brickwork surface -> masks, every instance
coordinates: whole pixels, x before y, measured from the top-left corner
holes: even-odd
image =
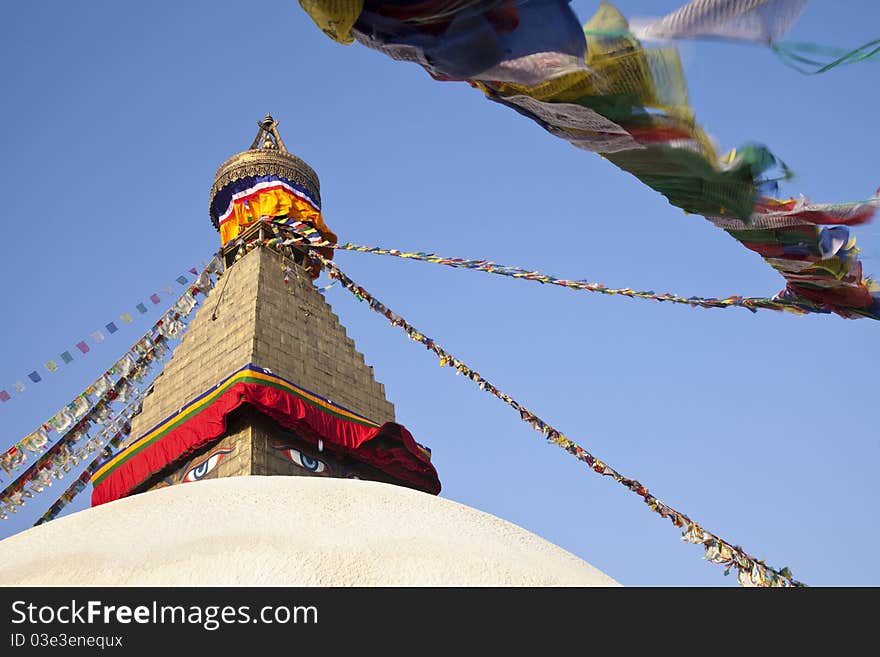
[[[394,406],[385,399],[384,386],[374,380],[372,367],[368,366],[323,296],[296,264],[268,248],[258,248],[247,254],[228,269],[201,304],[182,339],[143,404],[143,411],[132,420],[132,435],[139,436],[249,362],[264,367],[302,387],[380,423],[394,420]],[[233,447],[204,478],[259,474],[302,474],[301,470],[270,445],[270,437],[277,433],[277,426],[245,408],[231,415],[226,438],[180,464],[164,480],[150,482],[149,488],[179,483],[191,467],[218,447]],[[284,283],[283,268],[285,261],[294,272]],[[374,472],[365,478],[384,480],[383,474]],[[342,468],[346,476],[353,476],[354,469]]]
[[[367,365],[329,305],[307,276],[288,259],[296,275],[291,276],[288,284],[283,283],[282,256],[268,249],[257,250],[262,263],[259,268],[253,362],[299,385],[380,423],[394,420],[394,407],[385,398],[384,386],[374,380],[372,367]],[[255,253],[251,253],[233,267],[232,271]]]
[[[153,393],[145,399],[142,413],[134,419],[132,433],[138,436],[249,362],[264,367],[296,384],[380,423],[394,420],[394,407],[385,398],[384,385],[375,381],[371,367],[367,365],[324,297],[292,261],[287,261],[297,274],[285,285],[282,273],[282,256],[268,249],[255,249],[232,266],[203,301],[183,338],[155,384]]]

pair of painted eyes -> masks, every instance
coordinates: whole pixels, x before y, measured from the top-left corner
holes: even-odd
[[[307,455],[295,448],[289,447],[282,449],[283,453],[296,465],[311,472],[318,474],[329,472],[328,466],[322,461]]]
[[[224,457],[233,451],[233,449],[216,450],[205,459],[189,468],[182,479],[183,483],[198,481],[202,479],[219,464]],[[329,473],[330,469],[323,461],[309,456],[295,448],[287,447],[281,449],[288,459],[296,465],[308,471],[318,474]]]
[[[320,474],[325,472],[330,473],[329,467],[323,462],[317,459],[308,456],[294,448],[287,448],[285,452],[290,460],[301,467],[317,474]],[[360,479],[362,478],[354,474],[350,474],[346,476],[351,479]]]
[[[233,448],[218,450],[209,455],[206,459],[188,469],[186,473],[182,479],[182,483],[192,482],[197,481],[203,478],[218,465],[221,460],[227,455],[233,451]]]

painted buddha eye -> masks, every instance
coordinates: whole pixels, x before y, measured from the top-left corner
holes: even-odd
[[[197,481],[205,477],[210,471],[214,469],[225,456],[233,451],[232,448],[215,450],[205,459],[189,468],[182,479],[182,483],[192,482]]]
[[[302,468],[314,473],[319,474],[328,471],[327,465],[322,461],[311,457],[294,448],[288,448],[283,451],[292,462]]]

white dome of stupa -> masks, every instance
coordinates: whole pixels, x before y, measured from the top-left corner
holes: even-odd
[[[459,503],[395,485],[360,480],[285,476],[240,476],[178,485],[138,494],[54,520],[0,541],[0,585],[37,585],[327,586],[616,586],[615,581],[575,555],[511,523]]]

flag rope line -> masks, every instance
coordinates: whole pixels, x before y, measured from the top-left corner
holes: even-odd
[[[466,269],[564,287],[571,289],[614,296],[617,295],[702,308],[718,308],[741,307],[756,313],[758,309],[804,314],[815,313],[830,314],[829,310],[807,300],[794,300],[779,298],[730,296],[721,298],[691,296],[685,297],[670,293],[658,294],[652,291],[640,291],[629,288],[610,288],[602,284],[578,280],[562,279],[535,271],[485,260],[471,260],[447,257],[432,253],[412,252],[359,245],[351,243],[337,244],[326,242],[310,243],[300,238],[275,237],[262,241],[255,239],[243,245],[247,250],[259,242],[267,246],[281,247],[295,244],[388,256]]]
[[[84,432],[79,429],[83,420],[81,419],[69,427],[57,441],[53,442],[44,452],[38,454],[33,463],[16,476],[0,493],[0,501],[5,501],[13,491],[22,489],[32,477],[31,476],[44,465],[52,454],[62,450],[70,444],[77,442],[82,436]],[[155,346],[133,363],[132,369],[147,366],[154,360]],[[105,393],[95,401],[83,415],[83,419],[89,419],[101,403],[107,403],[111,401]],[[107,389],[114,390],[116,384]],[[100,424],[107,426],[104,421]],[[105,422],[109,423],[109,418]]]
[[[15,490],[18,483],[35,468],[46,455],[52,452],[67,442],[72,442],[72,438],[84,420],[90,418],[101,403],[113,400],[108,398],[108,390],[113,390],[125,376],[108,386],[107,390],[92,402],[89,393],[124,360],[133,353],[137,354],[137,358],[132,357],[129,368],[132,372],[139,367],[148,365],[154,357],[158,341],[150,339],[154,332],[160,330],[165,323],[179,320],[190,315],[197,305],[195,304],[185,313],[175,311],[176,306],[190,295],[194,297],[197,292],[207,293],[207,290],[202,290],[199,283],[206,275],[209,289],[213,283],[210,273],[215,270],[218,260],[216,256],[203,270],[192,285],[188,286],[172,305],[134,345],[103,374],[84,391],[75,397],[73,401],[40,426],[48,433],[47,426],[51,426],[54,419],[62,414],[69,413],[79,399],[88,401],[88,407],[80,412],[75,410],[69,428],[65,428],[58,439],[44,449],[35,449],[26,443],[35,432],[33,432],[0,454],[0,457],[7,456],[16,450],[20,450],[23,456],[26,451],[36,454],[34,463],[13,479],[0,493],[0,500],[4,499],[10,491]],[[143,354],[138,348],[144,343]]]
[[[71,352],[79,351],[83,356],[92,350],[84,338],[75,344],[75,349],[64,350],[58,357],[61,365],[68,364],[74,361]],[[29,379],[34,384],[42,382],[43,378],[36,369],[12,386],[14,390],[20,394],[24,392],[26,386],[22,383],[22,379]],[[96,330],[90,333],[92,344],[99,344],[105,340],[104,333],[100,330]],[[55,360],[48,360],[42,366],[50,372],[55,372],[60,369],[59,362]],[[104,325],[104,330],[111,335],[119,330],[114,320]],[[133,306],[140,315],[146,314],[148,306],[143,302],[139,302]],[[135,315],[127,311],[118,316],[126,323],[131,323],[134,319]],[[148,297],[152,306],[159,305],[160,299],[158,291]],[[4,390],[0,390],[0,401],[9,401],[13,397]],[[178,284],[186,286],[188,281],[182,274],[175,279]],[[173,295],[173,287],[166,286],[160,290],[169,295]],[[194,267],[187,271],[197,277],[198,273]]]
[[[112,449],[116,447],[125,435],[124,430],[115,425],[123,418],[128,422],[136,413],[136,408],[142,401],[143,393],[139,390],[130,403],[119,412],[113,419],[109,421],[109,425],[116,427],[116,431],[110,439],[100,447],[96,456],[75,480],[49,507],[37,520],[32,526],[36,526],[52,520],[87,486],[92,474],[112,455]]]
[[[880,39],[876,39],[850,51],[845,51],[841,49],[826,47],[811,43],[795,42],[781,42],[771,44],[772,50],[786,65],[805,75],[814,75],[821,74],[838,66],[852,64],[872,59],[880,54]],[[820,54],[835,57],[832,61],[825,63],[806,55]]]
[[[491,393],[519,413],[522,420],[544,435],[547,440],[563,449],[596,472],[604,476],[609,476],[642,498],[652,511],[671,521],[674,526],[684,529],[681,540],[691,543],[704,545],[706,559],[714,563],[726,566],[725,575],[735,568],[738,572],[738,582],[744,586],[806,586],[794,578],[787,567],[778,570],[747,554],[742,548],[720,538],[704,529],[685,515],[657,499],[640,482],[625,477],[534,414],[441,347],[379,301],[363,288],[352,281],[336,264],[313,251],[311,255],[322,263],[329,276],[337,280],[360,301],[367,302],[371,310],[385,317],[392,325],[401,328],[411,339],[424,345],[438,357],[441,367],[449,365],[475,383],[481,390]]]
[[[539,272],[485,260],[471,260],[445,257],[434,253],[412,252],[366,246],[349,243],[343,244],[321,243],[312,246],[318,246],[348,251],[394,256],[399,258],[485,272],[509,277],[565,287],[571,289],[608,295],[617,295],[702,308],[717,308],[740,307],[748,309],[754,313],[760,310],[784,311],[799,314],[830,313],[816,304],[806,301],[795,301],[778,298],[729,296],[724,298],[702,297],[685,297],[670,293],[659,294],[652,291],[640,291],[629,288],[611,288],[602,284],[578,280],[562,279]]]

